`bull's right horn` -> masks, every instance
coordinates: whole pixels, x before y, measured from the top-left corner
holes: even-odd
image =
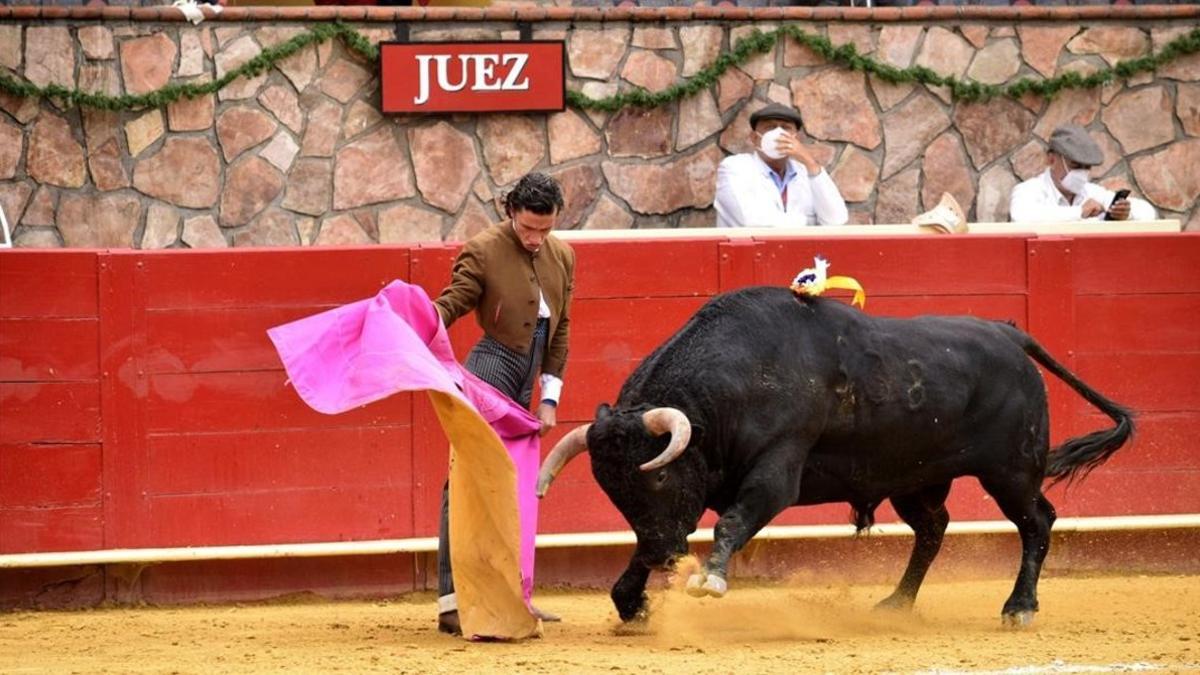
[[[687,448],[691,435],[691,425],[685,413],[676,408],[666,407],[662,407],[649,410],[643,414],[643,423],[648,432],[656,436],[669,432],[672,436],[667,448],[654,459],[640,466],[641,471],[653,471],[665,466],[677,458]]]
[[[588,450],[586,442],[586,435],[591,425],[586,424],[571,431],[558,442],[544,460],[539,471],[537,487],[537,493],[538,499],[544,497],[554,479],[566,464],[576,456]]]

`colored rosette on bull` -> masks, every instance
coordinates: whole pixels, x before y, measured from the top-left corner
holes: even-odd
[[[814,266],[803,270],[793,279],[790,288],[797,295],[819,296],[829,289],[841,289],[854,291],[854,296],[851,304],[856,304],[861,308],[865,308],[865,291],[859,282],[854,278],[845,276],[837,276],[829,277],[826,272],[831,265],[823,258],[817,255],[814,259]]]

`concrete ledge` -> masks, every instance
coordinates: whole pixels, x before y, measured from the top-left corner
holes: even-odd
[[[268,600],[300,594],[326,598],[377,598],[432,591],[437,585],[436,554],[429,552],[328,557],[185,561],[156,564],[99,564],[27,569],[0,569],[0,608],[75,608],[129,604],[177,605]],[[757,580],[794,585],[830,583],[894,583],[900,578],[912,547],[911,536],[867,536],[806,539],[755,539],[731,561],[732,587]],[[1142,574],[1200,574],[1200,527],[1158,529],[1054,532],[1043,575]],[[991,532],[948,536],[930,572],[930,582],[966,579],[1014,579],[1022,548],[1015,532]],[[538,552],[537,586],[607,590],[625,567],[634,547],[627,545],[551,548]],[[706,556],[710,545],[701,541],[692,546],[692,554]],[[656,573],[651,587],[661,587],[666,577]]]
[[[437,552],[437,537],[404,539],[227,546],[124,549],[14,554],[0,555],[0,569],[8,569],[103,564],[149,564],[190,561],[343,556]],[[1200,514],[1161,514],[1109,517],[1068,517],[1058,519],[1053,528],[1055,533],[1148,530],[1200,529]],[[901,523],[883,523],[874,526],[860,536],[850,524],[828,525],[768,526],[755,536],[757,541],[853,538],[857,536],[891,537],[911,535],[911,528]],[[637,539],[632,531],[538,534],[536,546],[540,549],[619,546],[635,545]],[[962,521],[949,523],[947,535],[973,535],[1017,532],[1009,521]],[[701,528],[688,537],[690,543],[712,543],[714,535],[713,528]]]
[[[651,239],[758,239],[780,237],[832,238],[874,236],[963,236],[959,235],[941,235],[926,227],[904,224],[877,224],[829,227],[768,228],[764,227],[740,228],[656,228],[600,230],[562,230],[554,233],[563,240],[572,242],[581,241]],[[1177,219],[1151,221],[1116,223],[1079,222],[1051,223],[971,223],[967,234],[988,235],[1070,236],[1116,234],[1181,233],[1181,224]]]
[[[208,20],[213,22],[340,21],[365,22],[474,22],[497,21],[539,22],[556,21],[586,22],[805,21],[912,22],[968,20],[975,21],[1035,21],[1055,22],[1200,19],[1200,5],[1110,5],[1106,6],[925,6],[869,8],[847,7],[616,7],[612,8],[513,6],[479,8],[465,7],[374,7],[352,6],[286,7],[229,7],[218,13],[202,8]],[[171,6],[151,7],[68,7],[44,6],[0,6],[0,20],[37,20],[58,19],[155,22],[183,22],[185,18],[179,9]]]

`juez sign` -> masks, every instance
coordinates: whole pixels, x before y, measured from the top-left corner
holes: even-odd
[[[563,41],[501,41],[497,42],[442,42],[380,43],[382,111],[386,113],[433,113],[511,111],[560,111],[565,109],[565,50]]]

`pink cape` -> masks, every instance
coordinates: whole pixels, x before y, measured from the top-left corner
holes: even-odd
[[[537,508],[535,491],[539,456],[539,421],[522,407],[463,368],[454,357],[447,333],[432,302],[422,288],[396,280],[372,297],[267,330],[294,387],[306,404],[323,414],[337,414],[402,392],[427,391],[451,445],[450,491],[451,553],[463,635],[521,639],[537,633],[540,624],[529,611],[533,580]]]

